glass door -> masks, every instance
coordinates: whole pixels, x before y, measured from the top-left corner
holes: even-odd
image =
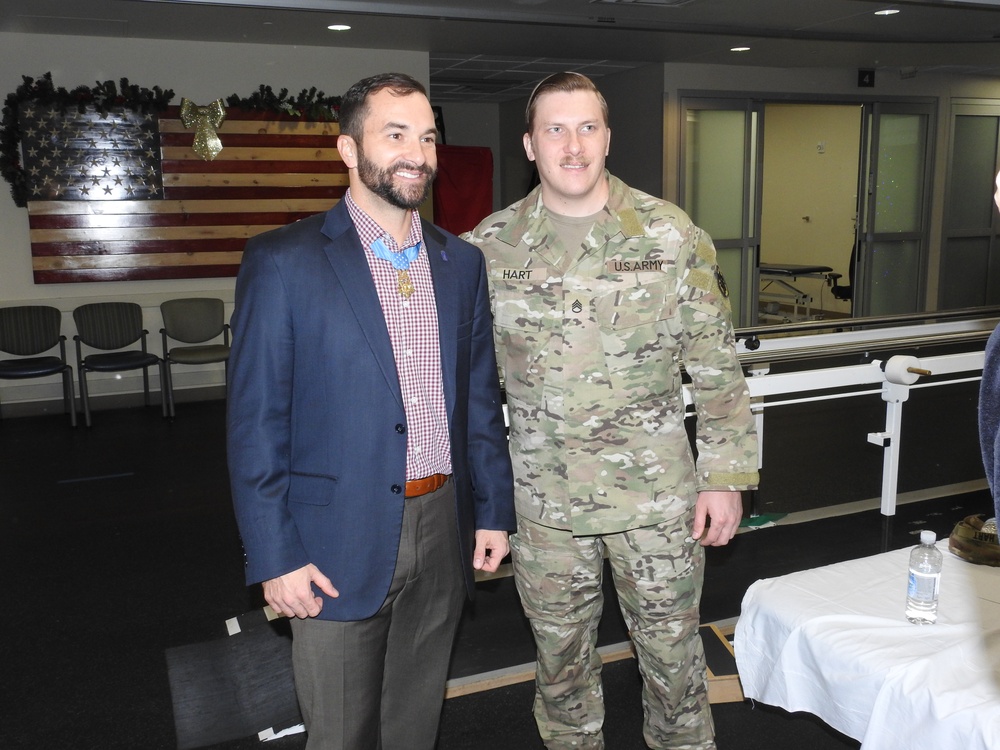
[[[866,316],[924,311],[931,185],[934,104],[874,103],[866,106],[867,164],[861,171],[862,186],[859,192],[859,215],[853,315]]]
[[[719,265],[729,289],[735,327],[745,327],[756,323],[757,293],[756,267],[759,249],[759,179],[761,104],[747,99],[713,99],[684,97],[681,102],[683,115],[681,141],[684,176],[680,191],[680,203],[696,224],[711,236],[717,251]]]
[[[852,262],[852,313],[855,317],[924,311],[926,300],[927,263],[935,114],[934,102],[871,102],[863,105],[855,250]],[[732,299],[734,324],[743,327],[758,324],[760,232],[764,115],[764,100],[682,97],[681,163],[684,170],[680,193],[680,204],[713,239]],[[1000,295],[1000,252],[996,260]]]
[[[993,203],[994,179],[1000,168],[1000,103],[957,103],[953,105],[949,170],[947,181],[939,292],[939,309],[947,309],[1000,304],[1000,222]]]

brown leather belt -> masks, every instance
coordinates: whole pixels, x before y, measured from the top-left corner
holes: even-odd
[[[439,473],[420,479],[407,481],[405,487],[405,497],[409,498],[423,495],[439,490],[447,481],[450,476]]]

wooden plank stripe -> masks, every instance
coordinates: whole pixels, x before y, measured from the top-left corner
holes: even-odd
[[[275,112],[274,110],[251,110],[239,108],[226,108],[227,122],[247,121],[268,122],[295,124],[313,123],[319,125],[338,125],[337,121],[324,119],[314,120],[304,120],[300,117]],[[178,104],[167,108],[161,115],[175,119],[180,119],[180,108]]]
[[[246,212],[234,213],[208,213],[140,214],[62,215],[50,217],[35,217],[28,222],[31,229],[107,228],[107,229],[147,227],[220,225],[237,223],[245,224],[247,220]],[[311,215],[316,212],[297,212],[273,211],[273,212],[252,212],[254,223],[272,225],[284,225]]]
[[[254,133],[229,133],[220,136],[224,149],[232,147],[254,147],[259,146],[265,137],[268,144],[274,147],[314,148],[322,148],[327,149],[336,144],[337,135],[327,135],[269,134],[265,136]],[[161,133],[159,140],[161,147],[190,147],[194,139],[194,131],[188,131],[184,133]]]
[[[125,228],[104,230],[100,229],[29,230],[29,235],[32,243],[65,242],[91,242],[105,240],[169,240],[192,239],[242,238],[246,239],[262,232],[277,228],[284,225],[237,225],[222,226],[140,228],[134,229]]]
[[[329,200],[322,198],[302,198],[289,197],[278,199],[240,200],[211,200],[195,201],[173,200],[149,201],[38,201],[27,204],[31,217],[81,214],[100,215],[126,215],[146,213],[155,214],[188,213],[251,213],[281,210],[317,213],[329,209],[332,205]]]
[[[228,265],[216,266],[206,265],[202,266],[153,267],[101,269],[45,270],[36,270],[33,274],[33,281],[38,284],[127,281],[143,281],[169,279],[190,279],[235,277],[239,269],[239,265]]]
[[[224,147],[215,160],[207,161],[188,147],[161,147],[161,159],[168,161],[177,160],[188,160],[205,163],[218,163],[228,161],[245,161],[268,162],[295,161],[316,162],[315,169],[320,170],[324,161],[341,161],[340,155],[332,143],[323,148],[298,148],[272,147],[261,144],[253,147]]]
[[[33,257],[33,269],[38,270],[101,269],[112,268],[161,267],[177,265],[238,265],[242,257],[242,252],[208,252],[196,254],[173,253],[83,256],[61,257]]]
[[[37,243],[33,245],[33,255],[37,257],[52,256],[135,254],[170,253],[182,253],[186,255],[205,252],[240,252],[245,248],[246,238],[223,238],[208,240],[177,240],[165,241],[151,240],[133,241],[109,240],[74,243]]]
[[[321,173],[347,173],[348,169],[342,161],[326,161],[322,162],[300,161],[227,161],[220,159],[212,162],[174,160],[162,162],[162,172],[166,174],[220,172],[230,172],[279,173],[283,172],[300,173],[316,172]]]
[[[298,187],[274,186],[240,187],[219,188],[215,187],[169,187],[164,190],[164,197],[173,200],[215,200],[224,198],[249,200],[262,199],[309,198],[327,198],[328,206],[333,204],[345,194],[347,187],[338,185]]]
[[[340,134],[339,123],[328,121],[277,120],[272,118],[252,120],[238,118],[233,110],[229,110],[223,123],[216,131],[221,137],[230,134],[250,134],[261,136],[299,135],[333,137]],[[158,126],[161,134],[170,134],[193,133],[193,129],[186,128],[181,120],[167,116],[159,119]]]
[[[229,173],[203,174],[163,174],[163,188],[174,187],[254,187],[258,186],[285,187],[335,186],[346,187],[349,183],[349,174],[300,173],[278,174],[244,173]]]

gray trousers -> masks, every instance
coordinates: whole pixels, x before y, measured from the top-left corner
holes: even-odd
[[[307,750],[433,750],[436,740],[451,649],[465,596],[457,538],[453,482],[448,482],[439,491],[406,500],[397,564],[386,600],[376,615],[362,621],[341,622],[313,619],[293,619],[293,665],[298,697],[308,735]],[[336,586],[336,571],[324,571]]]

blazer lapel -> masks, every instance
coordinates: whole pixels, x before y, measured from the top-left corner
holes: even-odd
[[[343,202],[329,211],[322,230],[327,239],[324,251],[370,347],[384,377],[400,407],[403,403],[392,347],[382,309],[360,239]]]
[[[423,234],[434,285],[439,331],[443,386],[449,422],[454,409],[456,398],[455,394],[457,347],[457,331],[459,304],[456,272],[453,265],[448,259],[443,238],[431,224],[423,222]]]

